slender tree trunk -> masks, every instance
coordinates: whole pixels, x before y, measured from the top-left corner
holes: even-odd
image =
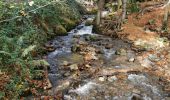
[[[117,2],[118,2],[117,9],[119,12],[119,10],[122,5],[122,0],[118,0]]]
[[[126,12],[127,0],[122,0],[122,22],[126,17]]]
[[[98,9],[97,13],[96,24],[97,25],[99,25],[101,20],[101,11]]]
[[[165,12],[163,22],[163,28],[167,28],[168,24],[168,16],[170,12],[169,13],[170,5],[170,0],[169,0],[167,4],[165,6]]]
[[[98,3],[98,10],[97,14],[96,25],[100,25],[101,21],[101,14],[104,6],[105,0],[99,0]]]

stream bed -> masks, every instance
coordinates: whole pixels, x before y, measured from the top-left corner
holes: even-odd
[[[55,51],[49,53],[47,59],[50,65],[49,73],[48,75],[53,87],[49,92],[49,95],[55,95],[62,94],[62,99],[67,100],[170,100],[168,97],[169,94],[164,92],[162,89],[163,87],[159,82],[160,78],[143,71],[144,67],[142,67],[138,57],[139,54],[131,49],[131,44],[127,43],[120,39],[96,34],[92,32],[93,26],[85,26],[85,22],[88,20],[93,20],[93,16],[89,16],[86,20],[69,32],[68,36],[58,36],[53,40],[48,42],[55,48]]]

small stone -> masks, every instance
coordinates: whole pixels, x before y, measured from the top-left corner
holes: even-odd
[[[79,30],[81,29],[85,26],[82,25],[80,25],[76,27],[78,31]]]
[[[99,59],[95,56],[95,52],[89,52],[87,53],[86,53],[84,57],[85,61],[93,60],[97,60]]]
[[[64,74],[65,77],[70,76],[70,72],[67,72],[65,73]]]
[[[163,55],[159,56],[163,59],[165,56]]]
[[[110,49],[114,46],[112,44],[108,44],[104,47],[107,49]]]
[[[70,82],[67,80],[65,81],[63,81],[60,83],[59,84],[55,89],[55,92],[64,90],[65,89],[69,87],[70,86]]]
[[[152,61],[156,62],[162,60],[156,55],[154,55],[150,54],[149,57],[148,57],[150,61]]]
[[[73,35],[73,38],[80,38],[80,35]],[[76,31],[78,30],[74,30]],[[75,32],[75,33],[76,33],[77,32]]]
[[[116,76],[111,76],[110,78],[109,76],[107,80],[110,82],[112,82],[118,79],[117,78]]]
[[[170,92],[170,84],[168,84],[164,86],[163,90],[167,92]]]
[[[69,69],[72,70],[78,70],[78,65],[77,64],[73,64],[67,67],[71,68]]]
[[[46,43],[45,46],[47,48],[52,48],[54,46],[52,42],[48,42],[50,43]]]
[[[141,96],[137,94],[133,94],[131,98],[131,100],[143,100]],[[150,99],[149,98],[149,100],[150,100]]]
[[[63,61],[63,65],[66,66],[69,64],[67,61]]]
[[[95,52],[99,54],[104,54],[104,51],[101,49],[96,49]]]
[[[80,51],[80,46],[78,45],[73,45],[71,48],[72,53],[73,52],[77,52]]]
[[[87,64],[86,66],[85,64],[85,67],[90,68],[91,66]]]
[[[166,55],[167,61],[170,62],[170,53]]]
[[[133,91],[131,92],[138,94],[140,94],[140,91],[137,89],[133,89]]]
[[[105,77],[99,77],[99,81],[103,82],[107,79]]]
[[[64,95],[64,100],[72,100],[73,98],[69,95]]]
[[[131,95],[131,92],[126,92],[125,95],[127,97]]]
[[[131,58],[130,57],[129,62],[134,62],[135,58]]]
[[[118,50],[114,53],[118,55],[125,56],[126,54],[126,50],[122,48]]]
[[[85,45],[88,44],[83,41],[79,41],[78,44],[83,45]]]

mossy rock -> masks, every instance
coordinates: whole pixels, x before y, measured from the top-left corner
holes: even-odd
[[[61,25],[57,25],[54,29],[54,33],[57,35],[62,36],[68,35],[67,30]]]
[[[66,29],[69,30],[73,29],[76,25],[76,22],[68,18],[62,18],[63,22],[63,24],[61,25],[65,26]]]
[[[89,14],[97,14],[97,9],[91,9],[93,10],[86,12]]]
[[[78,45],[73,45],[71,48],[72,53],[73,52],[77,52],[80,51],[80,46]]]
[[[95,24],[93,24],[93,31],[92,29],[93,32],[98,34],[102,34],[103,27],[101,26],[99,26]]]
[[[85,22],[85,26],[89,26],[93,24],[93,20],[88,20]]]
[[[88,35],[90,36],[86,36],[85,39],[87,41],[97,41],[97,37],[94,35]]]

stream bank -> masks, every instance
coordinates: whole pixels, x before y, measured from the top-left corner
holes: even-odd
[[[145,50],[143,51],[132,49],[134,48],[132,43],[128,43],[118,38],[113,38],[106,36],[93,33],[92,32],[93,25],[85,26],[85,22],[89,20],[93,20],[93,16],[89,16],[86,21],[82,22],[82,24],[78,25],[75,29],[71,30],[67,36],[58,36],[53,40],[49,42],[55,49],[55,51],[49,53],[47,59],[50,65],[50,67],[48,75],[53,87],[48,92],[48,98],[54,98],[68,100],[169,100],[169,84],[167,78],[169,78],[168,70],[169,66],[165,67],[165,63],[161,70],[159,65],[157,67],[157,61],[161,61],[165,59],[163,56],[156,56],[157,52],[151,53],[153,52]],[[163,53],[163,50],[158,51]],[[167,72],[164,72],[166,68]]]

